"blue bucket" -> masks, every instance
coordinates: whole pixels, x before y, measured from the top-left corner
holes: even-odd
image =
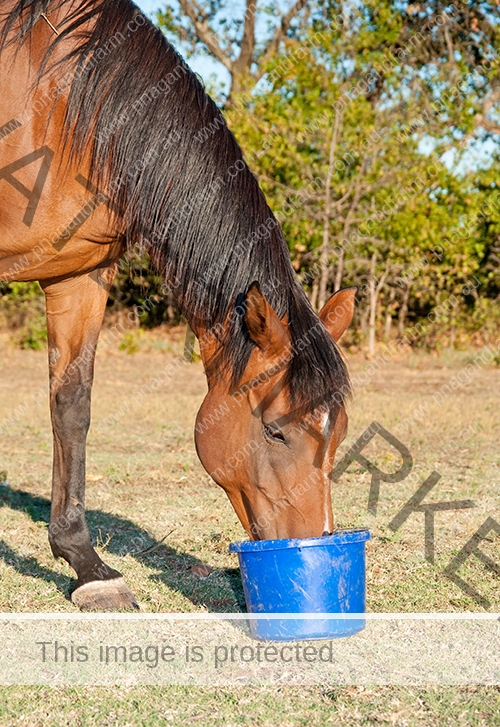
[[[328,639],[349,636],[362,630],[366,624],[364,617],[356,618],[349,614],[364,614],[366,606],[365,543],[370,537],[369,531],[363,529],[338,530],[331,535],[305,539],[286,539],[236,542],[230,544],[229,551],[238,553],[239,562],[248,612],[256,614],[322,614],[324,618],[266,618],[250,619],[251,632],[255,638],[263,640],[290,641],[309,639]],[[325,617],[329,614],[338,614],[339,618]]]

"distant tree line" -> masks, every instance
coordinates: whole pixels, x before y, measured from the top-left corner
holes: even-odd
[[[207,86],[220,105],[285,232],[292,263],[314,307],[318,310],[333,291],[355,284],[359,289],[355,319],[348,342],[366,345],[372,353],[377,340],[405,337],[413,346],[456,346],[486,342],[500,330],[500,178],[497,174],[500,126],[500,5],[496,0],[447,3],[434,0],[424,3],[390,2],[383,0],[336,2],[325,0],[300,0],[287,4],[246,0],[245,13],[237,17],[233,5],[225,0],[178,0],[157,14],[160,27],[185,55],[204,53],[219,62],[229,76],[229,89],[223,89],[216,77]],[[137,310],[137,323],[146,326],[177,323],[181,318],[172,293],[168,292],[148,260],[134,255],[121,269],[109,299],[111,315],[124,308]],[[34,291],[3,286],[3,305]],[[203,130],[208,144],[216,128]]]
[[[352,284],[360,287],[353,339],[366,342],[372,351],[376,340],[405,335],[414,345],[453,346],[468,342],[472,336],[481,344],[498,331],[500,320],[500,181],[497,171],[500,127],[500,10],[498,2],[347,2],[314,1],[290,3],[286,12],[282,4],[247,1],[244,16],[239,18],[225,1],[203,3],[183,0],[158,15],[160,27],[188,53],[207,53],[220,62],[230,74],[229,93],[217,93],[225,114],[285,231],[292,261],[314,307],[319,308],[333,291]]]

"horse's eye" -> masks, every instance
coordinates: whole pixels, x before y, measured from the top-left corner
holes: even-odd
[[[284,444],[287,444],[286,440],[284,436],[280,430],[272,428],[264,424],[264,431],[266,436],[273,441],[280,442]]]

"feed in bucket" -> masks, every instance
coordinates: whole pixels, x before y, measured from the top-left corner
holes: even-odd
[[[255,614],[272,614],[270,618],[261,617],[250,620],[251,633],[255,638],[265,640],[290,641],[309,639],[326,639],[350,636],[365,628],[366,590],[365,542],[370,539],[370,531],[363,529],[336,530],[332,535],[302,539],[288,539],[234,542],[230,544],[229,551],[238,553],[239,562],[248,612]],[[307,614],[307,617],[291,618],[291,614]],[[286,614],[288,618],[279,618],[273,614]],[[317,618],[309,614],[319,614]],[[333,619],[332,614],[339,616]]]

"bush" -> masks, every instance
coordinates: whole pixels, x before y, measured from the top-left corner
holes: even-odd
[[[0,286],[0,318],[12,333],[12,340],[22,348],[27,349],[38,350],[44,347],[47,337],[47,330],[45,314],[45,301],[43,293],[38,282],[21,283],[13,282]]]
[[[120,268],[110,292],[108,304],[108,314],[115,314],[125,309],[138,311],[138,322],[142,328],[153,328],[162,324],[177,325],[181,320],[181,313],[174,296],[170,291],[165,296],[159,292],[164,284],[164,279],[157,271],[147,254],[136,254],[130,253],[121,263]]]

